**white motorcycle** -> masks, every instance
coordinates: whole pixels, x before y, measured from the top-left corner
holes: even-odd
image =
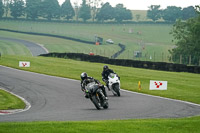
[[[110,73],[108,77],[108,83],[109,81],[108,86],[109,88],[115,96],[120,96],[120,80],[117,74],[113,73]]]

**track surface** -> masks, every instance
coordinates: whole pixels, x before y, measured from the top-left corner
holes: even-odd
[[[174,118],[192,116],[196,115],[200,115],[200,106],[188,104],[186,103],[159,98],[137,94],[121,91],[121,97],[114,97],[109,91],[109,108],[106,110],[96,110],[94,106],[90,100],[85,98],[80,88],[80,82],[78,81],[56,77],[22,71],[6,67],[0,66],[0,87],[19,95],[27,100],[31,104],[31,108],[27,111],[19,113],[8,115],[0,115],[0,121],[4,122],[7,121],[59,121],[82,120],[100,120],[119,119],[142,118]]]
[[[47,52],[47,50],[41,46],[35,43],[24,40],[10,38],[4,37],[0,37],[0,40],[3,40],[15,42],[23,44],[29,49],[33,56],[37,56],[41,54],[46,54]]]

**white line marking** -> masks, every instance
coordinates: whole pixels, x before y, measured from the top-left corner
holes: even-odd
[[[43,48],[48,54],[50,52],[45,48],[43,44],[35,43],[36,44]]]

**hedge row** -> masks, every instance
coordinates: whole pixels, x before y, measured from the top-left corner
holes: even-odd
[[[161,62],[157,62],[141,61],[130,60],[120,59],[109,59],[109,58],[96,55],[90,55],[79,53],[47,53],[49,54],[44,54],[39,56],[51,57],[66,58],[67,58],[84,61],[94,62],[101,63],[110,64],[115,65],[132,67],[150,69],[167,71],[182,72],[199,73],[200,73],[200,67],[198,66],[188,66],[181,64],[177,64]]]
[[[156,22],[149,20],[151,21],[130,21],[132,20],[125,21],[119,22],[121,23],[114,21],[107,21],[103,22],[99,21],[101,22],[95,21],[96,22],[90,21],[85,21],[87,22],[82,21],[70,20],[69,21],[65,20],[60,20],[56,19],[58,20],[54,19],[52,20],[42,19],[38,19],[34,20],[25,18],[19,18],[15,19],[10,17],[4,17],[0,19],[2,21],[22,21],[37,22],[47,22],[62,23],[68,23],[83,24],[171,24],[169,25],[174,24],[174,22],[164,21],[156,21]]]

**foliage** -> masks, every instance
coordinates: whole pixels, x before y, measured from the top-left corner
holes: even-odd
[[[98,21],[102,21],[103,22],[105,20],[109,20],[113,19],[114,9],[110,4],[108,1],[107,3],[106,3],[102,6],[100,10],[97,14],[96,18]]]
[[[0,19],[1,19],[4,13],[4,7],[2,1],[3,0],[0,0]]]
[[[37,18],[38,18],[40,11],[41,0],[26,0],[26,10],[27,18],[32,18],[30,19],[35,20]]]
[[[24,2],[23,0],[13,0],[10,4],[11,17],[12,15],[15,19],[19,17],[24,15],[24,9],[25,11]]]
[[[138,22],[141,16],[140,14],[136,14],[135,17],[136,15],[136,19]]]
[[[183,8],[182,12],[182,16],[181,19],[186,20],[197,16],[197,14],[194,7],[192,6],[190,6],[186,8]]]
[[[183,55],[197,57],[192,60],[193,64],[198,64],[198,59],[200,56],[200,20],[200,15],[198,16],[190,19],[185,22],[180,20],[175,23],[173,27],[173,29],[171,33],[173,36],[175,41],[176,48],[173,49],[169,52],[173,55],[171,56],[180,55],[178,56]]]
[[[42,15],[43,17],[48,19],[49,20],[53,19],[54,18],[59,18],[60,16],[60,6],[57,0],[43,0],[42,5],[41,9],[42,7]]]
[[[3,1],[4,7],[5,18],[6,17],[8,17],[9,8],[10,2],[12,0],[3,0],[4,2]]]
[[[117,4],[115,8],[114,9],[114,15],[115,13],[114,17],[117,22],[122,22],[124,20],[131,20],[132,18],[132,12],[124,7],[123,4]]]
[[[64,0],[66,1],[62,4],[61,8],[61,12],[62,16],[64,16],[69,22],[69,19],[71,19],[75,16],[75,12],[71,4],[70,0]]]
[[[161,10],[159,10],[160,6],[161,5],[151,5],[149,8],[148,12],[147,10],[147,18],[151,19],[155,22],[157,20],[161,18]]]
[[[97,14],[99,10],[100,5],[102,1],[103,0],[89,0],[90,6],[91,6],[91,10],[92,14],[91,13],[92,17],[92,21],[94,22]]]
[[[142,15],[137,13],[137,11],[131,11],[125,8],[123,4],[117,4],[115,8],[112,7],[108,2],[104,4],[100,2],[102,2],[102,0],[83,0],[81,7],[77,1],[74,2],[74,7],[72,7],[70,0],[66,0],[62,5],[62,11],[61,9],[59,3],[58,5],[58,0],[3,0],[4,6],[4,14],[1,16],[9,17],[9,15],[10,11],[11,11],[13,18],[17,18],[24,15],[25,16],[34,20],[38,18],[40,15],[40,18],[47,18],[48,20],[55,19],[60,20],[61,16],[68,20],[73,19],[74,15],[77,22],[78,18],[82,18],[84,22],[92,18],[93,23],[95,19],[102,22],[106,20],[114,20],[118,22],[122,22],[124,20],[133,20],[132,17],[133,19],[132,13],[136,13],[138,15],[135,15],[136,19],[134,20],[138,21],[141,17]],[[145,21],[146,21],[146,17],[152,19],[153,21],[157,21],[161,18],[166,21],[171,23],[172,21],[173,23],[179,18],[186,20],[196,16],[195,12],[194,11],[194,7],[191,6],[186,8],[181,9],[181,8],[174,6],[169,6],[165,9],[163,10],[159,10],[160,6],[161,5],[151,5],[148,10],[146,16],[146,12],[145,10],[145,18],[141,19]],[[18,4],[18,8],[13,7],[15,6],[18,1],[22,2],[22,9],[20,9]],[[24,10],[24,2],[22,1],[26,1],[25,13]],[[0,17],[2,12],[0,10]]]
[[[83,19],[84,23],[85,22],[89,19],[91,18],[91,14],[90,7],[86,2],[86,0],[83,0],[81,7],[79,13],[80,11],[79,16],[79,17]]]
[[[168,6],[167,8],[163,10],[162,14],[162,18],[166,21],[170,22],[174,22],[179,18],[181,18],[181,8],[180,7],[172,6]]]

